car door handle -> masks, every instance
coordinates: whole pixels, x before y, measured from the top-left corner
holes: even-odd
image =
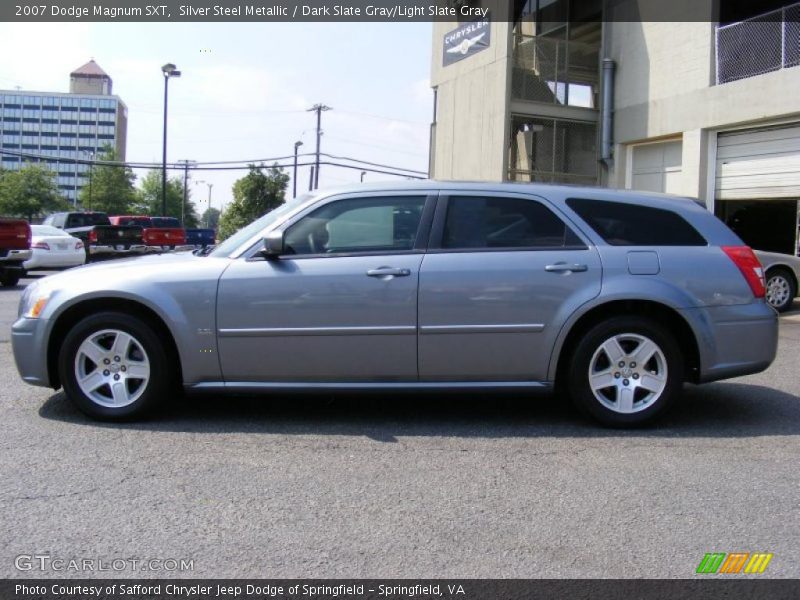
[[[411,272],[410,269],[405,268],[385,267],[381,267],[368,270],[366,274],[370,277],[388,277],[392,276],[401,277],[410,276]]]
[[[563,262],[544,266],[547,272],[584,272],[588,270],[588,266],[584,264],[568,264]]]

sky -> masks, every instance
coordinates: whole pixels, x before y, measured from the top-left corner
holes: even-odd
[[[427,172],[429,128],[432,115],[433,95],[429,85],[431,54],[431,23],[156,23],[48,23],[0,24],[0,89],[68,92],[69,73],[92,58],[113,78],[113,90],[128,106],[127,161],[162,162],[163,83],[160,66],[171,61],[183,74],[169,82],[168,160],[216,161],[266,158],[292,155],[295,141],[303,141],[300,151],[313,152],[315,145],[315,114],[306,110],[319,102],[334,108],[323,114],[322,152]],[[231,185],[244,171],[197,171],[188,186],[200,214],[208,205],[208,183],[212,183],[211,206],[218,208],[232,199]],[[320,188],[359,181],[361,171],[322,166]],[[299,168],[298,191],[308,189],[308,167]],[[397,177],[368,173],[366,181],[391,180]]]

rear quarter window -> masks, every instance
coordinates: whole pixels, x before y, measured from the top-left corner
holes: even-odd
[[[609,245],[620,246],[708,246],[707,240],[689,223],[677,213],[669,210],[627,203],[586,199],[571,198],[565,202],[575,212]]]

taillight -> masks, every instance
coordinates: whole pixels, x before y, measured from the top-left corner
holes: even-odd
[[[80,250],[84,248],[84,245],[82,241],[77,241],[75,245],[75,250]]]
[[[25,223],[18,226],[16,232],[16,237],[19,239],[25,239],[28,246],[30,246],[32,237],[32,232],[29,225]]]
[[[724,246],[721,248],[740,270],[756,298],[763,298],[765,295],[765,281],[763,268],[758,259],[750,247],[746,246]]]
[[[49,245],[45,242],[36,242],[31,245],[31,248],[46,250],[50,250],[50,249]]]
[[[95,243],[98,241],[97,232],[94,230],[89,231],[88,240],[91,243]]]

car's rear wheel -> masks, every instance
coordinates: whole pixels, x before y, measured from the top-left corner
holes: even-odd
[[[790,309],[797,292],[796,285],[792,276],[788,270],[781,268],[776,268],[767,272],[766,277],[766,298],[768,303],[779,312],[784,312]]]
[[[652,320],[640,317],[615,317],[592,327],[582,338],[573,351],[570,366],[566,372],[568,376],[567,388],[574,404],[604,424],[612,426],[636,426],[650,421],[670,406],[680,392],[683,381],[683,365],[680,349],[673,335],[664,327]]]
[[[105,420],[124,420],[142,417],[165,399],[171,390],[170,362],[161,342],[149,324],[139,318],[117,312],[106,312],[84,318],[66,336],[59,355],[59,374],[67,395],[81,411],[93,418]]]
[[[13,287],[17,285],[23,275],[23,271],[19,270],[7,271],[0,272],[0,285],[7,287]]]

